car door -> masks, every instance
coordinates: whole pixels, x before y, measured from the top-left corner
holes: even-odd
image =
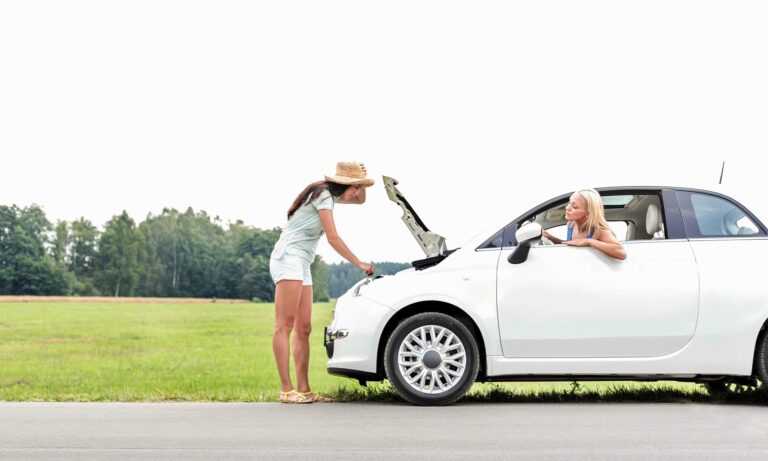
[[[693,336],[698,317],[698,273],[692,249],[685,236],[676,199],[672,191],[644,191],[649,194],[657,194],[666,236],[662,238],[638,240],[624,242],[628,257],[623,261],[615,260],[592,248],[561,245],[533,246],[525,262],[518,264],[507,262],[516,246],[503,246],[497,269],[497,308],[502,349],[505,357],[532,358],[561,357],[656,357],[674,353],[684,347]],[[510,242],[506,235],[523,222],[525,216],[505,230],[504,242]],[[632,191],[612,190],[600,193],[628,193]]]

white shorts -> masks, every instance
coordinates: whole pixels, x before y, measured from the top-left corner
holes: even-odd
[[[312,286],[312,279],[310,265],[305,259],[297,255],[284,253],[280,258],[274,259],[270,259],[270,273],[275,285],[281,280],[302,280],[304,286],[308,285]]]

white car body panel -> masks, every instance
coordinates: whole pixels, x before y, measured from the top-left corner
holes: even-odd
[[[570,247],[563,245],[533,247],[525,264],[510,264],[506,258],[514,249],[504,249],[498,268],[498,313],[504,357],[653,357],[667,355],[683,348],[694,334],[698,313],[698,275],[693,253],[688,242],[681,240],[650,240],[626,243],[627,260],[619,261],[587,247]]]
[[[739,238],[735,239],[693,239],[691,243],[699,268],[701,291],[700,313],[701,319],[695,337],[708,347],[699,351],[702,365],[720,361],[720,367],[729,370],[739,369],[744,374],[749,374],[752,366],[752,354],[756,346],[755,341],[761,326],[768,316],[768,284],[766,280],[764,267],[768,256],[768,238]]]

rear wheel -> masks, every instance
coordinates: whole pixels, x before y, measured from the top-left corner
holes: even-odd
[[[768,329],[765,329],[762,333],[759,341],[758,342],[757,351],[755,359],[755,363],[756,377],[760,382],[758,386],[764,394],[768,395]]]
[[[397,326],[388,339],[384,354],[384,362],[386,374],[396,391],[408,402],[419,405],[448,405],[460,399],[469,389],[477,377],[479,366],[479,354],[476,340],[471,332],[463,323],[448,315],[440,313],[429,312],[415,315],[406,319]]]
[[[722,399],[737,394],[741,394],[758,391],[768,395],[768,330],[764,330],[758,340],[756,349],[754,366],[755,372],[755,376],[747,378],[725,378],[719,381],[704,384],[708,392],[713,398]]]

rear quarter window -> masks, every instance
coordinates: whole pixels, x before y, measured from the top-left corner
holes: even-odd
[[[701,192],[677,191],[687,235],[692,238],[743,237],[764,236],[765,234],[754,217],[749,214],[742,206],[724,197]]]

